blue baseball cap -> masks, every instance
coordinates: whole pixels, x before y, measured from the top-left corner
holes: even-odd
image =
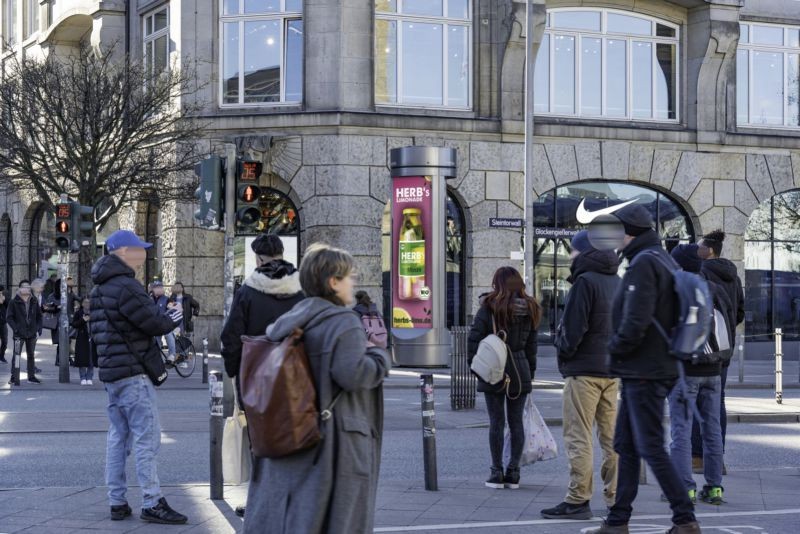
[[[108,251],[111,252],[124,247],[140,247],[146,249],[152,247],[152,244],[143,241],[133,232],[129,230],[119,230],[110,235],[106,241],[106,246]]]

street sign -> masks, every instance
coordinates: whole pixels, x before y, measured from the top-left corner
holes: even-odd
[[[518,218],[489,218],[489,227],[494,228],[523,228],[525,223],[524,219]]]

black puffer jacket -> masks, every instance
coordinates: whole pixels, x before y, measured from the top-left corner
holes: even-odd
[[[513,357],[507,359],[505,371],[511,380],[509,387],[509,395],[513,397],[520,393],[529,393],[532,389],[532,381],[534,377],[536,366],[537,344],[537,332],[532,323],[530,315],[525,301],[520,298],[514,302],[514,317],[506,341]],[[493,333],[492,313],[487,304],[482,304],[474,319],[468,338],[468,359],[470,366],[482,339]],[[478,378],[477,391],[482,392],[499,393],[503,391],[504,385],[502,381],[495,385],[491,385]]]
[[[235,294],[230,313],[221,333],[222,351],[226,372],[231,377],[238,375],[241,359],[242,342],[241,335],[265,335],[267,327],[304,298],[299,281],[299,273],[292,264],[283,260],[275,260],[260,267],[245,280],[244,284]]]
[[[17,294],[11,301],[8,307],[7,314],[7,324],[12,329],[14,338],[29,339],[37,336],[42,327],[42,312],[36,300],[33,296],[29,298],[26,311],[26,302]]]
[[[745,318],[745,310],[744,297],[741,280],[738,275],[736,267],[731,261],[723,258],[704,260],[701,268],[701,272],[708,280],[721,286],[729,298],[732,311],[735,317],[735,321],[733,329],[733,336],[735,336],[735,327],[742,323]],[[722,365],[726,367],[730,365],[730,359]],[[732,342],[734,337],[730,337]]]
[[[154,342],[154,338],[171,332],[177,325],[165,314],[160,312],[141,284],[136,280],[134,271],[118,257],[112,254],[100,258],[92,268],[91,274],[94,285],[90,297],[90,334],[97,348],[100,380],[104,382],[111,382],[144,373],[144,369],[139,362],[139,358],[145,355]],[[128,343],[138,356],[131,354]]]
[[[653,324],[655,318],[668,333],[676,325],[678,314],[678,301],[674,290],[672,274],[659,258],[653,257],[650,250],[662,256],[665,262],[674,264],[674,260],[661,246],[658,234],[653,230],[649,230],[632,241],[622,252],[630,263],[614,299],[612,314],[614,333],[608,347],[611,358],[610,372],[612,376],[628,379],[655,380],[667,380],[678,378],[677,360],[669,354],[669,346]]]
[[[572,265],[570,281],[573,285],[568,293],[562,321],[555,343],[558,353],[558,367],[563,377],[576,376],[608,377],[608,343],[613,332],[611,313],[612,303],[621,280],[617,274],[620,262],[619,257],[612,251],[602,251],[591,249],[576,257]]]

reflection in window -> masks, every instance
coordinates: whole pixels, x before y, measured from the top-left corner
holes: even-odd
[[[303,38],[302,3],[294,0],[246,0],[241,4],[236,1],[226,1],[223,5],[222,25],[221,103],[226,104],[262,104],[295,103],[302,101],[303,89]]]
[[[635,15],[608,9],[576,9],[549,9],[548,22],[542,44],[537,53],[535,79],[535,112],[541,114],[593,117],[626,118],[640,120],[677,120],[678,62],[679,35],[677,26],[640,15]],[[633,99],[629,106],[629,95]]]
[[[57,252],[54,246],[55,238],[55,217],[51,210],[41,206],[33,216],[30,236],[29,263],[29,279],[39,278],[47,279],[50,273],[57,271]]]
[[[169,38],[168,15],[168,8],[165,7],[143,17],[143,50],[146,72],[149,74],[156,74],[165,70],[169,64]]]
[[[406,0],[400,3],[393,0],[374,0],[376,13],[375,26],[375,63],[374,68],[375,98],[377,104],[395,104],[428,107],[446,107],[468,109],[471,105],[471,22],[470,3],[466,0]]]
[[[788,26],[757,24],[740,24],[740,47],[737,53],[737,124],[742,125],[777,127],[800,127],[800,41],[800,28]]]

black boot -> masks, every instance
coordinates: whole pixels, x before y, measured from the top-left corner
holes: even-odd
[[[154,523],[167,524],[185,524],[188,519],[185,515],[178,513],[169,506],[165,498],[162,497],[156,506],[151,508],[143,508],[141,512],[140,518],[145,521]]]
[[[490,478],[485,482],[485,486],[490,488],[497,489],[503,489],[505,486],[504,478],[502,469],[492,468]]]
[[[504,478],[504,486],[509,489],[518,489],[520,480],[520,468],[514,468],[508,467],[506,471]]]
[[[111,520],[117,521],[122,520],[132,515],[132,510],[127,503],[122,505],[114,505],[110,507],[110,516]]]

